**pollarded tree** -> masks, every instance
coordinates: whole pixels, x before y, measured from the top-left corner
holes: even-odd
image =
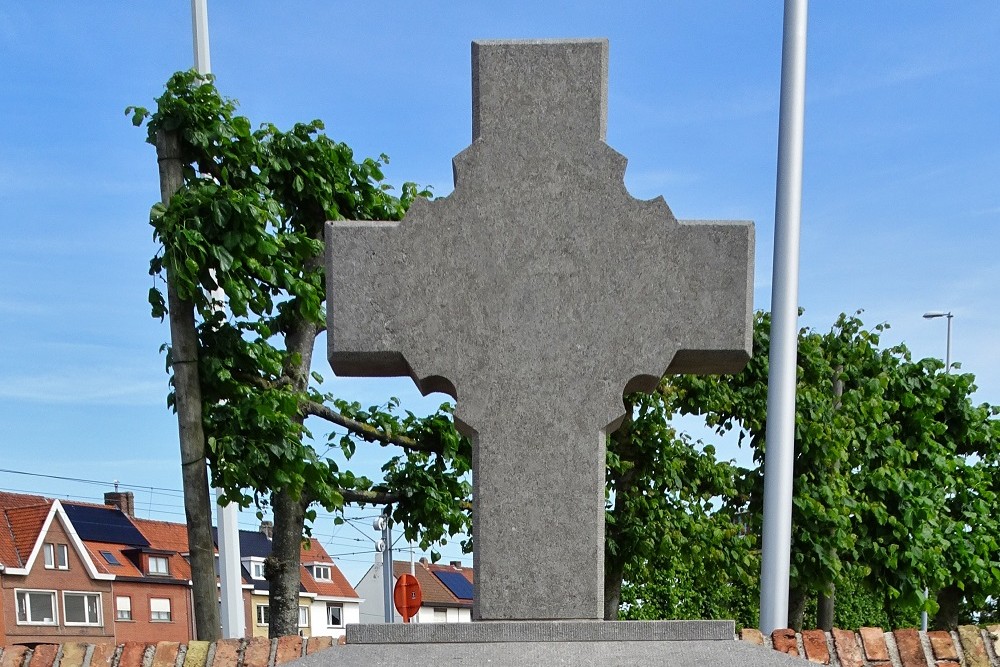
[[[141,108],[130,108],[136,126],[146,122],[149,142],[166,133],[177,137],[184,171],[183,185],[166,206],[155,206],[150,220],[162,248],[150,265],[154,278],[168,274],[197,312],[200,388],[212,482],[225,490],[229,502],[271,504],[275,520],[272,554],[265,567],[270,586],[270,635],[297,633],[300,543],[315,502],[334,512],[347,503],[394,504],[394,519],[403,525],[406,536],[426,548],[468,529],[470,444],[455,431],[448,407],[426,418],[396,414],[394,401],[368,409],[330,396],[319,388],[322,378],[311,369],[316,339],[324,330],[323,224],[327,219],[399,220],[414,197],[427,195],[408,183],[397,198],[383,180],[384,157],[356,162],[349,147],[327,138],[319,121],[296,125],[286,133],[269,124],[254,132],[248,119],[235,114],[235,103],[220,96],[211,81],[192,71],[173,75],[153,114]],[[384,480],[376,482],[339,466],[326,452],[337,445],[349,461],[361,442],[395,446],[383,467]],[[324,424],[326,448],[317,452],[306,419]],[[157,286],[149,294],[154,316],[163,317],[168,308]],[[226,295],[226,309],[212,295],[219,289]]]

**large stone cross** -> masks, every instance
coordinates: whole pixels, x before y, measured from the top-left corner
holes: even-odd
[[[331,222],[326,226],[330,363],[339,376],[411,376],[422,392],[443,391],[456,398],[456,421],[473,442],[475,569],[474,619],[603,619],[605,475],[605,437],[623,418],[623,391],[651,390],[664,373],[721,373],[739,371],[749,358],[751,334],[753,230],[751,222],[678,222],[662,198],[642,202],[628,195],[623,181],[626,160],[606,145],[607,40],[473,42],[473,144],[454,159],[454,193],[432,202],[417,200],[401,222]]]

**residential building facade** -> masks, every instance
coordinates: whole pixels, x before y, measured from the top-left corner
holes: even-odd
[[[473,568],[463,566],[461,561],[452,561],[449,565],[432,564],[425,557],[412,564],[412,572],[421,587],[422,604],[416,616],[410,620],[417,623],[449,623],[470,622],[473,602]],[[384,623],[384,587],[381,563],[376,562],[365,574],[354,589],[362,599],[360,609],[362,623]],[[393,561],[393,586],[402,574],[411,572],[411,563],[407,561]],[[402,622],[402,618],[394,608],[393,612],[395,622]]]

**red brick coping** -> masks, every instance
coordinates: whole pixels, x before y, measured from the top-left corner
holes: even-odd
[[[924,633],[910,628],[886,632],[879,628],[861,628],[858,632],[836,629],[829,633],[814,629],[797,633],[787,629],[778,630],[766,637],[756,630],[744,628],[738,639],[804,658],[809,663],[846,667],[1000,667],[1000,624],[986,627],[962,626],[955,632],[932,631]],[[32,649],[21,646],[0,647],[0,667],[276,667],[302,656],[333,647],[333,638],[316,637],[305,640],[295,635],[278,639],[257,638],[241,640],[224,640],[212,643],[194,641],[184,644],[173,642],[146,643],[129,641],[122,645],[73,643],[40,645]]]
[[[800,633],[787,629],[776,630],[767,638],[755,629],[743,629],[739,639],[807,659],[810,663],[846,667],[1000,667],[1000,625],[992,625],[985,628],[969,625],[960,627],[956,632],[935,631],[923,632],[913,629],[904,629],[886,632],[879,628],[861,628],[858,632],[836,629],[829,633],[818,630],[806,630]]]
[[[120,645],[75,643],[39,645],[32,649],[17,645],[0,648],[0,667],[276,667],[305,655],[330,648],[334,641],[332,637],[315,637],[305,640],[295,635],[276,639],[259,638],[223,640],[216,642],[192,641],[186,644],[171,642],[146,643],[140,642],[127,642]]]

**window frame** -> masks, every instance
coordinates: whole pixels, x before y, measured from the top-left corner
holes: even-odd
[[[298,605],[298,628],[310,628],[310,607],[307,605]]]
[[[251,578],[255,580],[266,580],[264,569],[265,566],[263,561],[257,561],[255,560],[250,562],[251,568]]]
[[[63,591],[62,595],[63,613],[63,625],[70,627],[103,627],[103,602],[102,593],[89,591]],[[97,598],[96,613],[97,617],[96,620],[73,621],[69,620],[67,613],[68,608],[67,601],[67,597],[80,597],[84,598],[84,615],[87,616],[88,612],[87,598]]]
[[[116,596],[115,601],[115,621],[133,621],[132,607],[131,600],[131,596]],[[120,603],[121,600],[128,600],[127,609],[123,608]],[[127,612],[127,616],[122,616],[123,611]]]
[[[150,617],[150,622],[155,623],[166,623],[173,622],[172,607],[172,598],[159,598],[149,597]],[[165,612],[161,610],[154,610],[154,601],[163,601],[167,603]],[[157,618],[154,614],[161,614],[166,613],[168,617],[164,618]]]
[[[257,627],[266,627],[269,623],[269,604],[256,604],[255,617]]]
[[[69,549],[67,544],[57,543],[56,545],[56,569],[63,570],[69,570],[69,559],[68,557]]]
[[[314,564],[312,573],[315,580],[320,581],[332,581],[332,567],[328,564]],[[320,573],[325,571],[325,575]]]
[[[15,617],[16,625],[45,626],[58,626],[59,611],[58,604],[58,596],[56,590],[42,589],[23,589],[15,588]],[[52,618],[50,622],[40,621],[33,621],[30,614],[31,610],[30,602],[25,601],[25,620],[21,621],[20,606],[20,599],[22,595],[29,596],[32,594],[46,594],[50,597],[52,604]]]
[[[150,576],[170,576],[169,557],[162,555],[149,555],[147,558],[147,574]],[[154,569],[154,561],[163,564],[163,570]]]
[[[344,616],[344,607],[343,603],[339,603],[327,602],[326,607],[326,619],[328,628],[341,628],[345,627]],[[330,612],[332,608],[340,608],[339,619],[339,624],[332,624]]]

